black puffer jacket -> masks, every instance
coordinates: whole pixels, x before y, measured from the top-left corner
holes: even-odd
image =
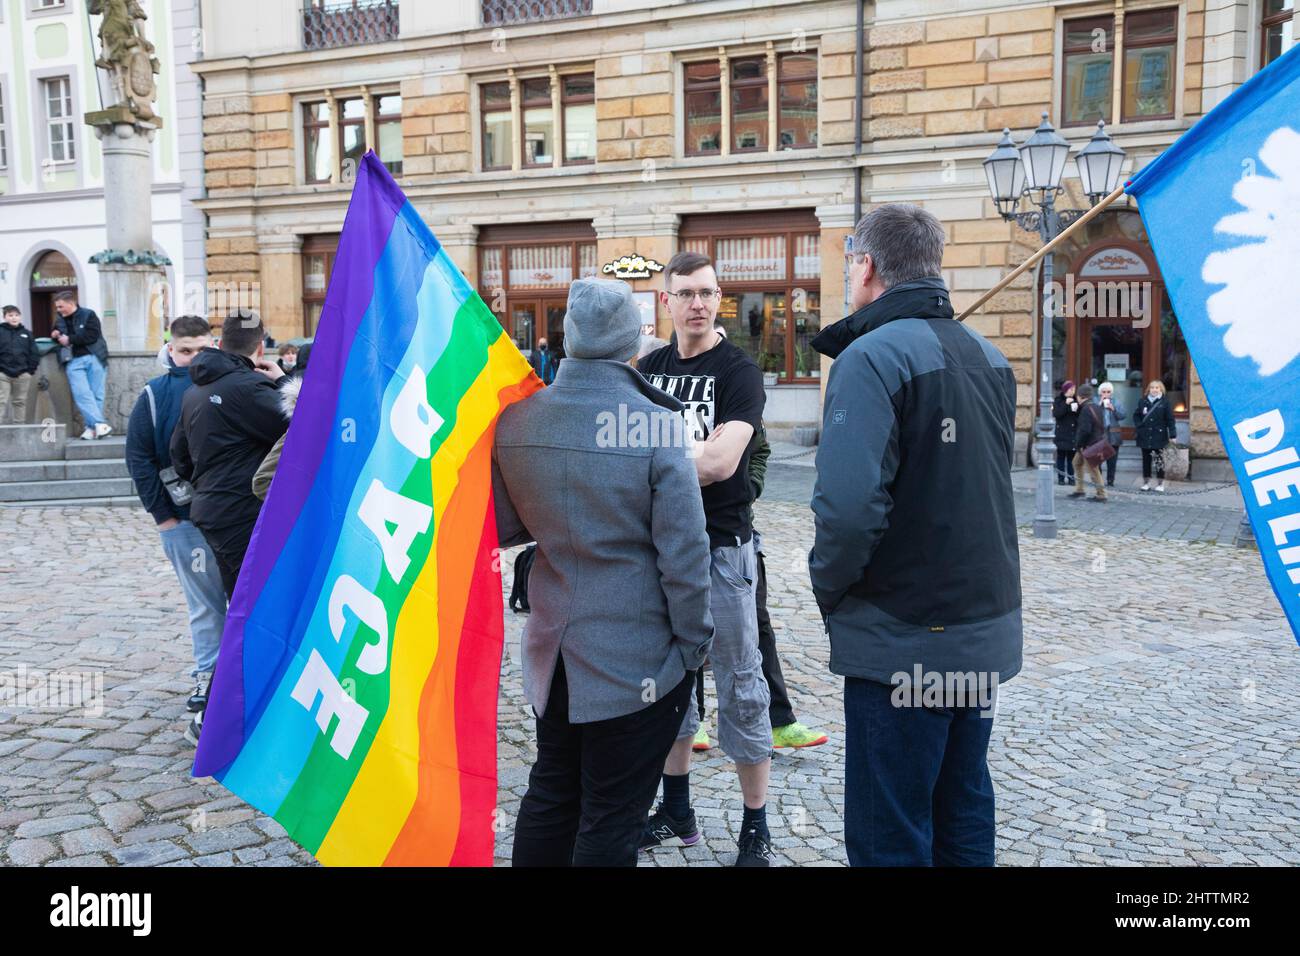
[[[204,348],[189,366],[194,386],[184,393],[179,420],[170,440],[170,458],[179,475],[191,482],[195,490],[190,512],[192,522],[203,530],[237,526],[257,517],[262,502],[252,494],[251,481],[263,459],[288,428],[278,390],[290,380],[286,375],[275,384],[254,369],[251,359],[213,348]]]
[[[1075,436],[1079,413],[1078,409],[1071,410],[1070,405],[1073,400],[1077,404],[1077,399],[1068,399],[1063,395],[1059,394],[1054,398],[1053,413],[1056,423],[1054,443],[1059,450],[1075,450]]]
[[[35,339],[30,330],[21,324],[15,326],[0,320],[0,373],[10,377],[16,377],[28,373],[35,373],[39,364],[39,357],[35,343]]]
[[[1136,433],[1136,442],[1139,447],[1146,450],[1157,450],[1165,448],[1170,442],[1176,439],[1177,431],[1172,409],[1167,397],[1163,396],[1153,402],[1149,395],[1144,395],[1134,414]]]

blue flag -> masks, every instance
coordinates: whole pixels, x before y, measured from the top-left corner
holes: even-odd
[[[1300,642],[1300,297],[1295,290],[1300,268],[1300,48],[1293,48],[1238,89],[1147,167],[1126,188],[1136,197],[1180,324],[1239,483],[1269,579]]]

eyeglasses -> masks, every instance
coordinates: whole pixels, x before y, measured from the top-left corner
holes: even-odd
[[[682,304],[688,304],[692,303],[695,297],[699,296],[703,303],[721,297],[721,290],[717,288],[710,289],[690,290],[684,290],[667,293],[673,296]]]

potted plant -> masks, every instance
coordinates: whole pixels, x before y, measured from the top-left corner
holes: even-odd
[[[764,385],[768,387],[777,385],[780,364],[780,358],[776,353],[768,352],[761,352],[758,358],[758,363],[763,375]]]
[[[816,378],[820,377],[820,362],[817,351],[808,346],[801,346],[796,349],[796,370],[799,377],[811,377]]]

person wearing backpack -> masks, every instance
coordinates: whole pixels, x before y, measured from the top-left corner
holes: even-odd
[[[1085,383],[1078,387],[1076,394],[1080,408],[1075,435],[1075,452],[1073,460],[1075,475],[1075,490],[1067,497],[1076,498],[1085,498],[1085,471],[1095,488],[1095,495],[1088,500],[1100,503],[1106,503],[1106,487],[1102,478],[1099,463],[1090,461],[1084,455],[1085,450],[1107,435],[1102,408],[1091,401],[1093,394],[1092,385]]]
[[[127,466],[143,506],[155,519],[163,550],[174,569],[188,608],[194,664],[191,674],[196,683],[187,703],[189,713],[199,713],[206,705],[206,690],[216,662],[226,614],[226,599],[217,562],[201,532],[190,520],[189,500],[193,490],[174,473],[168,443],[180,415],[183,394],[192,386],[188,367],[195,356],[213,341],[208,323],[201,317],[188,315],[177,318],[170,326],[171,337],[166,347],[169,364],[168,372],[149,381],[138,397],[128,422],[126,452]]]

